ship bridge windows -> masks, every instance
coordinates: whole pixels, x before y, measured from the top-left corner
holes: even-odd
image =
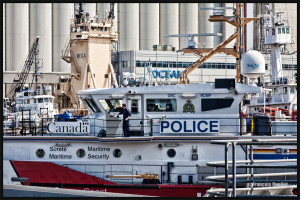
[[[98,27],[98,30],[102,32],[103,31],[103,27]]]
[[[272,31],[272,36],[275,35],[275,28],[273,28]]]
[[[119,99],[100,99],[99,102],[106,111],[113,112],[121,112],[122,108],[123,101]]]
[[[291,33],[289,32],[289,28],[286,28],[286,34],[287,34]]]
[[[146,100],[147,108],[147,112],[176,112],[177,110],[177,104],[176,99],[148,99]]]
[[[109,32],[110,30],[110,28],[109,27],[105,27],[105,32]]]
[[[285,34],[285,28],[282,28],[282,34]]]
[[[201,105],[202,111],[208,111],[220,109],[232,107],[231,106],[234,100],[233,98],[204,98],[202,99],[201,100]]]
[[[43,101],[44,103],[43,98],[38,98],[38,103],[43,103]]]
[[[278,34],[281,34],[281,28],[278,28]]]
[[[98,108],[96,104],[93,100],[94,99],[84,99],[84,100],[90,109],[94,112],[100,112],[100,109]]]

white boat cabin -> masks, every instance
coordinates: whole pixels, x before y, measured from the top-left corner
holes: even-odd
[[[140,136],[153,136],[157,135],[161,136],[198,135],[228,135],[235,136],[240,134],[240,122],[239,118],[240,108],[240,104],[243,99],[245,94],[252,93],[260,93],[262,89],[254,86],[235,83],[234,79],[221,79],[215,83],[198,84],[153,86],[116,88],[110,89],[91,89],[79,91],[80,98],[93,113],[85,117],[89,119],[91,127],[91,134],[96,134],[100,132],[105,132],[107,136],[115,137],[123,135],[122,126],[122,115],[118,115],[122,108],[122,103],[126,103],[128,108],[132,114],[130,118],[130,129],[131,135]]]

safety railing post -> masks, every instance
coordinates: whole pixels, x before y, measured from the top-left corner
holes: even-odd
[[[250,195],[253,195],[253,189],[254,185],[253,178],[254,168],[252,168],[254,167],[250,168],[251,177],[250,178],[251,181],[250,186],[251,186]],[[250,148],[250,165],[253,166],[253,146],[251,143]]]
[[[228,186],[229,182],[228,177],[228,143],[226,143],[225,146],[225,197],[228,197]]]
[[[234,142],[232,142],[232,170],[233,178],[232,180],[233,184],[232,197],[236,197],[236,143]]]

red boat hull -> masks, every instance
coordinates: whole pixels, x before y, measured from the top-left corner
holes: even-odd
[[[52,187],[57,187],[61,188],[82,190],[102,192],[108,192],[130,194],[144,195],[164,197],[199,197],[204,195],[208,189],[219,186],[211,185],[175,185],[153,184],[118,184],[99,178],[62,166],[49,162],[21,161],[11,161],[11,163],[16,172],[19,177],[25,177],[29,178],[29,182],[24,182],[23,185],[39,186]]]

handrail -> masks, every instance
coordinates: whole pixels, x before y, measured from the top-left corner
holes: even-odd
[[[168,131],[162,132],[160,128],[162,119],[163,118],[153,117],[150,119],[130,119],[130,131],[133,133],[139,131],[138,136],[200,136],[204,136],[204,134],[200,132],[186,133],[188,132],[176,133]],[[202,120],[208,119],[213,120],[219,120],[219,127],[220,131],[217,133],[205,133],[205,136],[211,135],[218,136],[241,136],[240,130],[241,129],[237,127],[241,127],[245,126],[248,127],[245,133],[248,136],[255,136],[252,132],[250,135],[250,130],[248,129],[251,124],[240,124],[241,118],[237,117],[225,118],[227,117],[198,117],[196,118],[184,118],[184,120]],[[105,119],[91,118],[82,118],[90,121],[90,132],[87,134],[97,136],[102,128],[106,131],[106,135],[114,137],[117,136],[115,132],[107,131],[107,129],[111,128],[115,128],[115,130],[122,130],[122,119],[118,118]],[[297,126],[296,121],[295,123],[287,124],[285,127],[284,132],[276,132],[276,135],[297,135],[297,132],[294,131],[295,128],[286,129],[289,127]],[[235,144],[240,145],[246,145],[250,142],[257,145],[268,145],[271,143],[266,140],[259,140],[253,141],[249,139],[247,140],[240,140]],[[37,125],[37,128],[42,128],[43,125],[47,125],[47,122],[54,121],[54,118],[45,118],[43,117],[39,119],[45,123]],[[233,140],[212,140],[212,143],[222,143],[224,144],[229,141],[231,142]],[[283,142],[287,142],[286,138],[285,140],[276,141],[272,140],[273,143],[280,144]],[[178,117],[171,118],[167,118],[162,120],[179,120]],[[294,140],[291,140],[290,143],[295,144],[298,142]],[[14,128],[22,128],[19,123],[19,126]],[[140,124],[139,121],[143,121],[145,123]],[[31,115],[35,115],[32,111]],[[229,120],[231,124],[227,124]],[[269,133],[268,136],[272,136]],[[181,117],[180,120],[183,120]]]
[[[251,196],[253,195],[253,191],[257,190],[252,183],[258,182],[262,182],[261,180],[255,180],[252,178],[259,177],[267,177],[290,176],[297,176],[297,172],[274,173],[254,174],[253,169],[261,167],[254,164],[261,163],[268,163],[291,162],[295,162],[296,164],[297,159],[287,160],[283,159],[273,160],[262,160],[258,161],[253,159],[253,145],[297,145],[297,139],[258,139],[252,140],[248,139],[246,140],[240,139],[242,140],[213,140],[209,142],[212,144],[224,145],[225,149],[225,161],[208,162],[206,165],[210,167],[225,167],[225,175],[219,176],[209,176],[205,178],[209,181],[225,182],[225,188],[220,190],[214,188],[207,191],[207,195],[222,196],[229,197],[229,192],[232,192],[231,196],[234,197],[239,196],[235,193],[238,191],[249,191]],[[245,153],[247,159],[248,159],[248,152],[250,155],[250,160],[243,160],[236,161],[236,145],[247,145]],[[239,166],[236,164],[244,164],[242,163],[249,164],[242,167],[251,168],[250,173],[244,174],[236,174],[236,170]],[[250,187],[242,188],[236,188],[236,182],[243,183],[250,183]],[[228,159],[229,146],[232,146],[232,159],[231,163]],[[292,166],[281,166],[273,165],[273,167],[278,168],[289,168]],[[296,181],[294,180],[281,180],[281,182],[291,183]],[[229,164],[233,165],[232,166],[232,175],[229,175]],[[237,180],[237,178],[247,178],[247,180]],[[264,180],[263,182],[273,182],[273,180]],[[291,167],[297,169],[297,164]],[[232,189],[229,189],[230,182],[232,185]],[[287,186],[280,189],[286,189],[290,187]],[[248,145],[250,145],[250,152],[248,151]],[[267,188],[263,188],[261,189],[267,190]],[[264,168],[267,166],[261,166]],[[279,182],[279,180],[276,181]]]

